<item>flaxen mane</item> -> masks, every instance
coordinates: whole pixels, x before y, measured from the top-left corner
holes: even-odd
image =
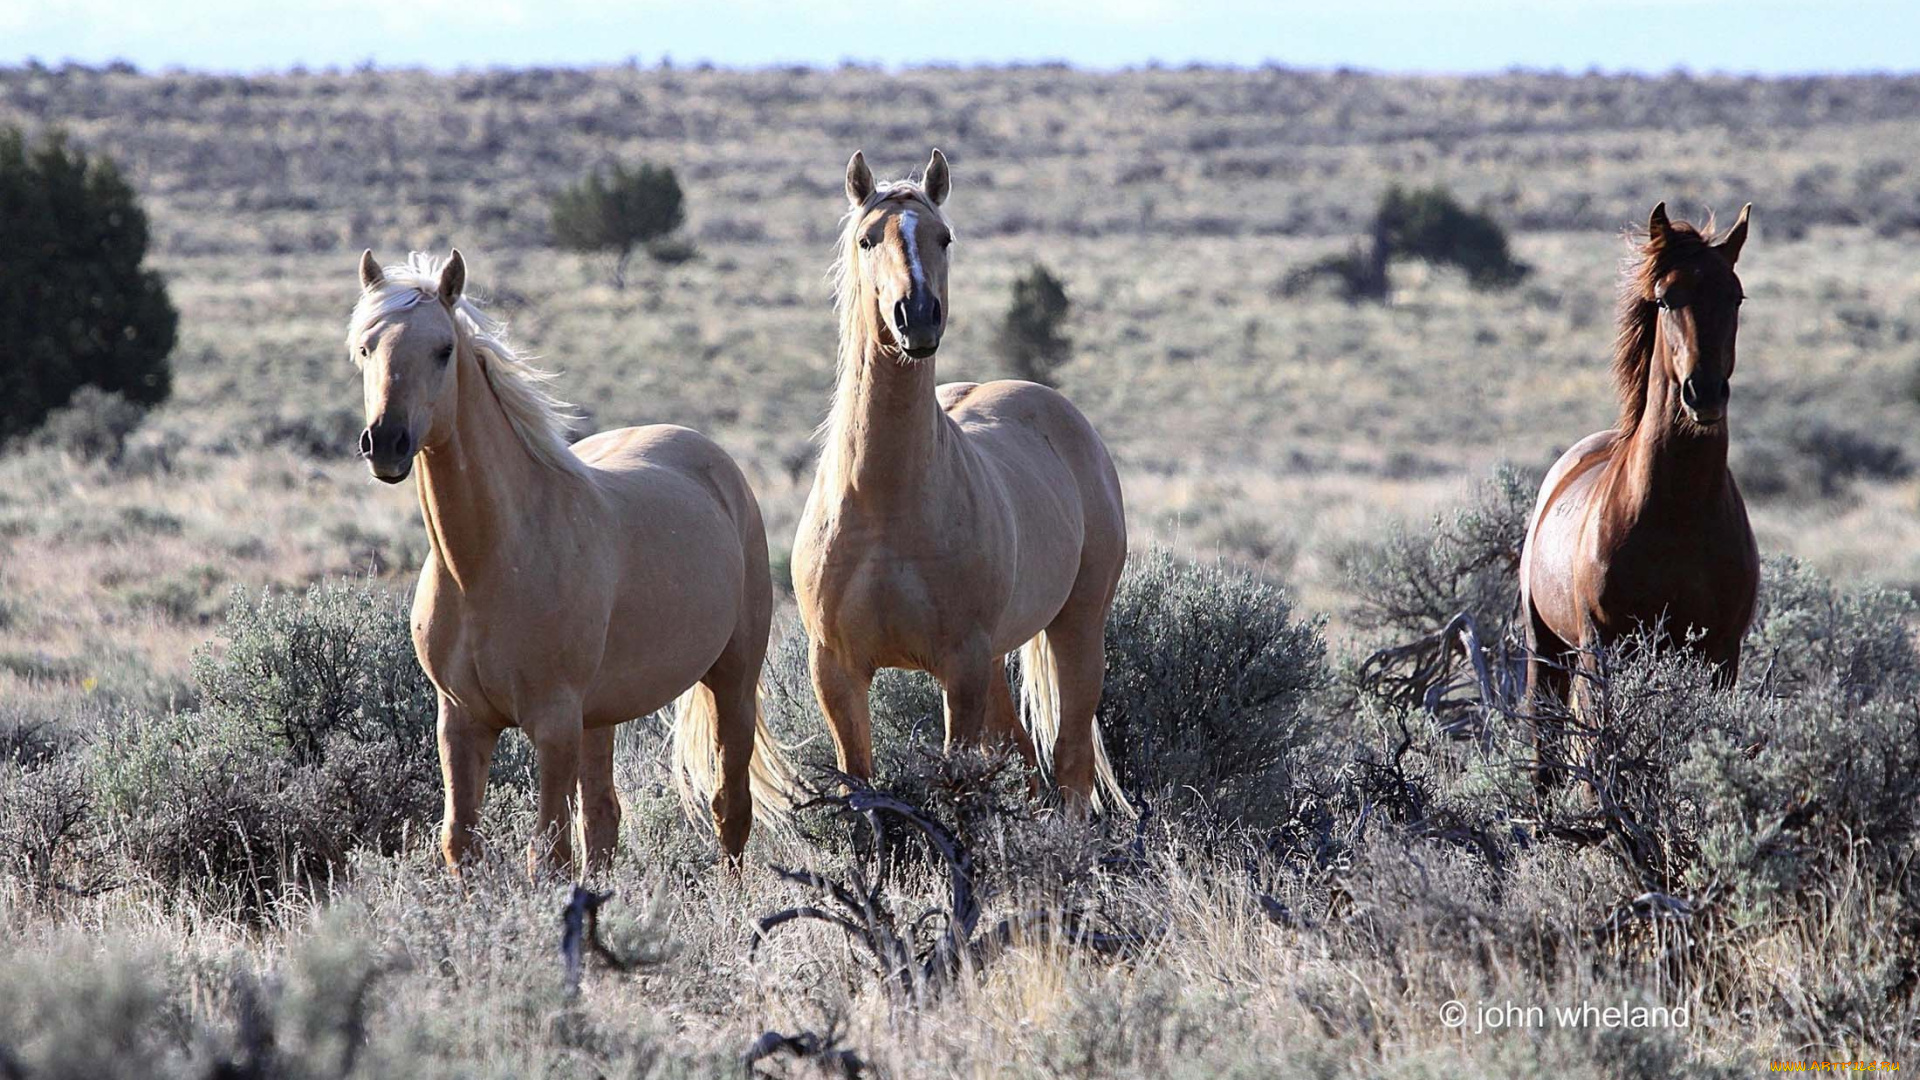
[[[507,340],[507,324],[485,313],[471,297],[464,294],[455,304],[453,311],[459,345],[470,348],[510,423],[535,459],[566,472],[585,468],[570,446],[569,431],[580,418],[577,408],[553,395],[548,388],[558,375],[532,365],[527,357],[519,356]],[[385,318],[437,298],[438,283],[445,259],[414,251],[405,264],[384,267],[382,283],[363,292],[352,313],[347,340],[350,353],[369,327]]]
[[[1703,230],[1683,221],[1673,221],[1662,236],[1641,238],[1635,245],[1636,258],[1626,263],[1617,312],[1617,336],[1612,372],[1622,409],[1616,428],[1616,441],[1624,443],[1632,438],[1644,411],[1653,350],[1655,345],[1658,308],[1654,298],[1655,285],[1673,269],[1710,249],[1720,238],[1716,236],[1711,217]]]

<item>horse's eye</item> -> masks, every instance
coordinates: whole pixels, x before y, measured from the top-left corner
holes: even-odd
[[[370,349],[364,344],[358,348],[358,355],[363,359],[370,357]]]
[[[873,246],[873,242],[870,237],[862,236],[858,242],[858,247],[864,251],[871,250]]]
[[[453,353],[453,345],[448,344],[441,347],[436,354],[436,359],[438,363],[444,365],[450,361]]]
[[[953,244],[953,237],[950,235],[946,235],[941,238],[940,245],[943,249],[948,248]]]

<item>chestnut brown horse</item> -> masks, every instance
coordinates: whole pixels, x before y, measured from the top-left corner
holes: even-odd
[[[792,565],[799,609],[809,635],[811,675],[845,773],[871,776],[870,683],[878,667],[929,671],[943,686],[948,743],[1012,745],[1030,759],[1051,754],[1057,783],[1070,804],[1098,806],[1102,794],[1125,810],[1094,719],[1103,684],[1105,622],[1126,555],[1126,528],[1118,477],[1103,442],[1079,410],[1052,388],[1021,381],[935,385],[934,358],[945,326],[951,226],[940,208],[951,190],[947,160],[935,149],[923,182],[877,183],[858,152],[846,170],[847,214],[835,269],[841,330],[838,383],[824,434],[823,455],[796,539]],[[1006,655],[1019,648],[1028,733],[1017,719],[1006,674]]]
[[[1594,649],[1642,629],[1693,648],[1717,667],[1720,684],[1730,686],[1737,674],[1740,649],[1755,607],[1759,569],[1756,545],[1742,498],[1728,466],[1730,379],[1735,369],[1738,316],[1744,293],[1734,268],[1748,234],[1750,204],[1723,238],[1667,217],[1664,203],[1657,205],[1621,292],[1613,373],[1623,408],[1616,428],[1585,437],[1556,462],[1542,484],[1521,558],[1521,599],[1528,649],[1527,696],[1531,702],[1568,697],[1571,675],[1564,661],[1569,651]]]
[[[445,858],[456,873],[470,851],[496,740],[507,725],[523,728],[537,752],[539,829],[528,854],[533,870],[570,868],[576,798],[590,867],[611,861],[621,812],[613,780],[614,726],[679,701],[674,752],[682,794],[707,796],[725,854],[737,860],[758,810],[763,821],[784,811],[790,775],[760,716],[758,690],[773,605],[767,547],[759,508],[745,477],[724,451],[699,433],[669,424],[604,431],[569,446],[570,407],[547,393],[548,375],[514,354],[503,328],[465,295],[466,264],[458,251],[442,262],[420,254],[384,270],[367,251],[346,344],[362,370],[367,424],[361,450],[375,479],[397,484],[414,472],[430,546],[416,590],[411,623],[418,659],[439,693],[438,736],[446,799],[442,839]]]

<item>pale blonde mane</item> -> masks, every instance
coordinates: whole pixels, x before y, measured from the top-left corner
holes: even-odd
[[[489,386],[517,435],[536,460],[563,471],[579,471],[585,467],[571,448],[569,433],[582,416],[575,406],[553,395],[549,389],[559,374],[535,366],[514,350],[507,338],[507,323],[488,315],[466,291],[452,308],[459,345],[470,349]],[[347,338],[349,353],[368,329],[381,320],[438,298],[438,283],[445,259],[416,251],[404,263],[383,268],[383,283],[362,292],[352,314]]]

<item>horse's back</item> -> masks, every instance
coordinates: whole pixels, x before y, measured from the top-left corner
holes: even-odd
[[[736,521],[759,523],[759,509],[750,485],[736,461],[714,441],[698,431],[678,425],[660,424],[605,430],[574,444],[574,453],[592,468],[602,486],[615,491],[658,495],[663,475],[674,477],[714,497]]]
[[[1043,447],[1072,473],[1096,509],[1120,509],[1120,487],[1108,449],[1086,417],[1067,397],[1050,387],[1020,380],[1000,380],[986,383],[954,383],[942,385],[936,392],[940,405],[977,446],[1010,456]]]

